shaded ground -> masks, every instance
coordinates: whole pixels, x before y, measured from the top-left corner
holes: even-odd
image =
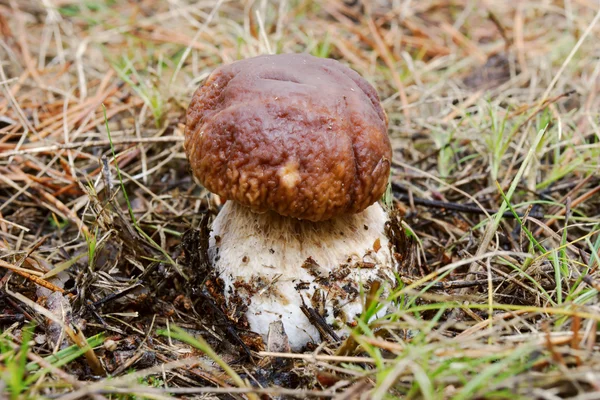
[[[166,1],[0,1],[0,325],[0,390],[25,397],[166,398],[251,398],[250,385],[266,398],[280,396],[338,398],[583,398],[600,392],[597,328],[599,320],[600,209],[599,48],[598,4],[592,0],[495,2],[461,1],[375,1],[367,8],[359,1]],[[391,295],[395,311],[384,319],[357,327],[351,341],[314,343],[302,354],[267,355],[259,338],[229,322],[206,275],[210,268],[203,254],[209,221],[219,205],[191,180],[182,146],[185,109],[193,92],[215,66],[267,52],[307,52],[344,61],[377,87],[390,120],[390,135],[394,144],[393,192],[404,230],[416,243],[400,274],[401,285]]]

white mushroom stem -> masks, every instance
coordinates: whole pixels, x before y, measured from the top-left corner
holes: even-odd
[[[341,216],[324,222],[313,222],[284,217],[272,212],[258,214],[236,203],[228,201],[213,222],[209,245],[209,256],[225,286],[225,296],[231,315],[237,311],[244,312],[251,329],[266,338],[270,322],[282,320],[292,348],[297,351],[309,341],[320,342],[319,333],[299,308],[304,303],[325,315],[325,320],[343,336],[348,330],[343,326],[363,311],[364,295],[372,282],[376,280],[388,287],[394,283],[394,263],[385,229],[387,214],[378,203],[358,214]]]

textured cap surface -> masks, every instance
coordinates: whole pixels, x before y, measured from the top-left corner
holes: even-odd
[[[258,212],[272,210],[282,215],[315,221],[325,220],[341,214],[360,212],[380,198],[385,190],[390,170],[391,147],[387,132],[387,119],[374,88],[354,71],[334,60],[318,58],[304,54],[284,54],[257,57],[235,62],[216,69],[195,93],[187,112],[185,139],[186,152],[194,174],[207,189],[226,199],[236,201]]]

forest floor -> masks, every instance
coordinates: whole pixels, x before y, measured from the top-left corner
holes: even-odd
[[[108,399],[210,398],[461,399],[479,398],[510,399],[600,398],[600,342],[598,338],[600,274],[600,6],[593,0],[491,2],[482,0],[364,1],[291,0],[271,1],[184,1],[0,0],[0,392],[13,398]],[[210,220],[218,211],[219,202],[192,180],[183,147],[185,111],[194,91],[217,66],[262,53],[304,52],[337,59],[359,72],[377,88],[387,113],[394,154],[392,177],[393,206],[402,216],[402,226],[414,245],[407,244],[397,286],[389,297],[378,300],[390,310],[386,317],[358,325],[346,341],[321,340],[299,353],[269,354],[269,348],[229,320],[204,286],[205,263],[204,246]]]

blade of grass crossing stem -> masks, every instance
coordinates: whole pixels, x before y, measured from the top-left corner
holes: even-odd
[[[106,111],[106,107],[102,104],[104,116],[105,124],[113,158],[114,159],[115,167],[120,184],[128,209],[129,214],[133,224],[139,234],[151,243],[154,248],[163,254],[166,259],[178,272],[184,279],[189,280],[189,277],[183,272],[179,266],[162,247],[157,244],[140,226],[135,216],[127,193],[124,184],[116,156],[108,122]]]
[[[98,230],[98,226],[96,226],[93,233],[94,234],[90,233],[86,236],[86,240],[88,247],[88,262],[89,268],[93,270],[94,261],[96,252],[97,240]]]
[[[558,304],[562,304],[562,291],[563,293],[562,284],[562,270],[560,266],[560,260],[557,251],[553,251],[550,256],[551,261],[554,268],[554,273],[556,292],[556,300]]]
[[[551,297],[548,293],[536,279],[526,272],[531,264],[532,266],[531,258],[526,258],[521,267],[507,260],[504,260],[505,264],[511,268],[521,276],[527,279],[539,292],[544,294],[545,298],[552,306],[556,306],[556,303]]]
[[[526,226],[514,208],[511,204],[510,201],[502,189],[499,183],[496,181],[496,186],[501,196],[509,209],[514,216],[515,220],[518,222],[522,229],[525,233],[530,241],[542,254],[547,251],[534,237],[532,233]]]
[[[589,265],[591,269],[595,259],[596,264],[600,266],[600,252],[597,250],[600,250],[600,234],[596,239],[595,244],[592,246],[590,242],[590,246],[594,251],[591,252],[590,264]],[[600,230],[600,224],[597,224],[594,228],[593,230],[595,231]]]
[[[531,245],[543,254],[547,251],[534,237],[531,231],[527,227],[512,205],[498,182],[496,182],[496,186],[501,196],[514,217],[521,227],[522,231],[525,233],[529,240]],[[528,267],[532,265],[532,262],[524,262],[524,268],[520,268],[505,260],[510,266],[528,279],[541,292],[546,296],[546,299],[554,305],[556,305],[556,303],[542,286],[532,277],[527,273]],[[529,261],[530,259],[524,261]]]
[[[592,237],[597,234],[600,233],[600,229],[597,229],[590,232],[589,232],[583,236],[579,237],[550,250],[549,250],[545,253],[538,256],[533,260],[536,261],[545,257],[555,252],[573,245],[576,243],[587,240],[588,238]]]
[[[569,214],[571,213],[570,206],[570,199],[569,201],[567,213],[565,215],[565,219],[564,228],[562,234],[560,250],[554,253],[556,258],[557,258],[555,270],[555,275],[558,304],[562,303],[562,287],[560,288],[558,278],[562,282],[561,276],[561,275],[568,276],[569,272],[568,261],[568,256],[566,250],[568,242],[568,237],[567,237],[569,222]],[[560,260],[558,255],[560,254]],[[560,283],[561,287],[563,283]],[[567,285],[568,287],[568,280]]]
[[[600,265],[599,255],[600,257],[600,235],[598,235],[594,244],[590,239],[590,237],[585,238],[585,242],[590,250],[589,252],[590,256],[587,263],[583,262],[582,261],[581,266],[583,269],[572,286],[566,301],[572,301],[578,304],[583,304],[582,302],[587,301],[590,295],[594,297],[598,292],[597,287],[591,287],[590,290],[591,294],[585,293],[582,294],[578,289],[581,283],[588,275],[596,262]],[[597,233],[600,228],[600,224],[596,224],[592,230]]]
[[[80,253],[80,254],[64,262],[58,264],[51,270],[45,274],[41,276],[41,278],[46,280],[47,279],[54,276],[63,271],[69,268],[73,265],[83,257],[85,256],[85,253]]]
[[[561,239],[561,243],[559,247],[553,248],[538,256],[533,260],[536,261],[548,256],[553,265],[555,271],[556,289],[558,291],[557,296],[557,302],[559,305],[562,301],[562,276],[567,276],[569,273],[567,264],[567,256],[565,251],[563,254],[563,250],[577,242],[584,241],[600,232],[600,230],[595,230],[569,242],[565,239]],[[564,255],[561,257],[558,256],[559,252]],[[563,264],[567,270],[563,270]],[[563,263],[560,263],[562,259]]]
[[[548,128],[548,124],[538,132],[527,154],[511,184],[507,193],[506,198],[502,203],[497,213],[492,217],[491,222],[487,227],[479,247],[474,257],[480,256],[485,253],[497,230],[504,213],[508,207],[508,203],[512,197],[521,178],[527,166],[534,155],[538,145]],[[488,309],[490,326],[491,328],[493,313],[493,302],[488,298]],[[472,264],[469,270],[474,270],[476,265]]]
[[[352,337],[356,344],[361,346],[367,353],[371,357],[375,360],[375,364],[378,369],[385,369],[385,361],[383,357],[379,348],[370,344],[361,338],[364,336],[373,339],[375,338],[375,335],[367,323],[359,319],[358,318],[357,323],[359,329],[354,329],[351,333]]]
[[[45,361],[56,366],[65,359],[70,358],[77,353],[80,348],[76,345],[72,345],[58,352],[45,357],[44,356],[44,361]],[[102,344],[104,340],[104,333],[100,333],[87,339],[88,345],[93,348],[98,346]],[[32,361],[27,364],[27,371],[32,372],[36,371],[41,367],[34,361]]]
[[[480,255],[484,253],[497,229],[501,219],[508,206],[508,205],[524,172],[530,161],[533,157],[538,146],[548,127],[547,125],[539,131],[535,138],[525,159],[521,165],[506,194],[506,198],[501,205],[498,211],[493,218],[492,223],[487,228],[484,237],[476,255]]]
[[[199,336],[197,337],[191,335],[182,329],[176,326],[170,326],[170,328],[166,330],[158,330],[157,334],[184,342],[202,351],[225,371],[227,374],[239,388],[251,388],[251,386],[245,381],[221,358],[218,355],[203,338]],[[255,400],[259,399],[257,395],[253,393],[248,393],[248,398]]]
[[[53,366],[38,370],[39,368],[38,364],[33,362],[26,365],[26,369],[29,371],[39,370],[34,374],[32,375],[26,380],[26,384],[29,385],[38,380],[43,375],[50,372],[55,368],[59,368],[67,364],[85,354],[88,348],[84,348],[73,345],[52,355],[51,355],[43,359]],[[87,339],[87,343],[90,348],[94,348],[101,345],[104,341],[104,336],[102,333]]]

